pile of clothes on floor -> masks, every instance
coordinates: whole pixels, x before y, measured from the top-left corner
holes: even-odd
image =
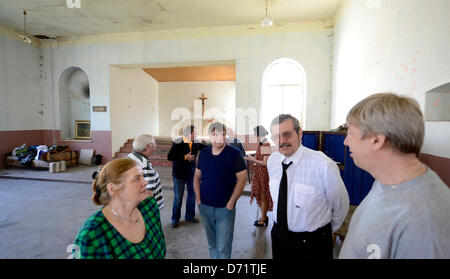
[[[26,144],[21,145],[21,146],[14,148],[11,154],[7,154],[6,159],[6,166],[39,167],[48,168],[48,163],[53,161],[68,160],[72,160],[72,152],[69,146],[58,146],[54,145],[50,147],[43,145],[34,145],[27,147]],[[59,158],[56,160],[54,159]]]

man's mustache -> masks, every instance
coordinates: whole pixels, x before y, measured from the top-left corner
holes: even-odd
[[[283,143],[279,145],[279,148],[287,147],[291,147],[292,145],[289,143]]]

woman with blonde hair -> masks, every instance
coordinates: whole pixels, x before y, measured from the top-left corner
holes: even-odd
[[[103,207],[86,220],[79,230],[74,243],[79,249],[73,257],[90,259],[97,258],[109,259],[122,258],[133,258],[160,259],[165,257],[166,249],[164,236],[161,225],[158,205],[151,192],[146,188],[147,182],[143,176],[143,171],[138,168],[134,160],[127,158],[113,160],[102,167],[97,174],[93,174],[94,180],[92,184],[93,195],[92,200],[97,205],[103,205]]]

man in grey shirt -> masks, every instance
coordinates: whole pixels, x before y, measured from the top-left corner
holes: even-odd
[[[374,94],[356,104],[347,115],[348,134],[344,142],[349,148],[352,158],[357,166],[367,171],[376,179],[370,192],[358,207],[351,220],[348,232],[340,252],[339,258],[387,259],[396,258],[450,258],[450,190],[437,175],[436,173],[421,163],[418,159],[424,136],[424,121],[418,103],[413,99],[392,94]]]

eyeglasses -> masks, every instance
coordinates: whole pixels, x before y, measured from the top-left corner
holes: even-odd
[[[293,136],[293,132],[295,132],[295,128],[294,130],[284,132],[281,134],[273,134],[271,138],[272,138],[273,141],[277,141],[281,138],[288,140],[289,139]]]

